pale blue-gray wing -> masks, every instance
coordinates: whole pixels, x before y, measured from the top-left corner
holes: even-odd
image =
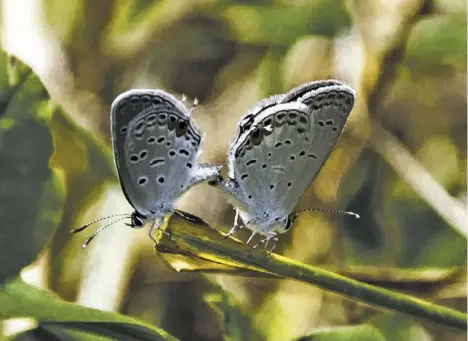
[[[350,87],[341,82],[334,80],[326,81],[308,83],[304,85],[304,90],[299,87],[294,89],[284,96],[283,101],[298,101],[305,104],[310,108],[311,120],[313,124],[312,128],[314,136],[307,153],[315,155],[315,161],[308,170],[307,178],[312,182],[328,158],[340,136],[354,105],[355,99],[355,91]],[[312,89],[311,91],[305,91]]]
[[[240,136],[250,129],[254,121],[256,116],[266,109],[267,109],[279,103],[284,95],[273,95],[260,101],[250,110],[242,117],[238,125],[238,131],[237,135],[231,144],[235,144]]]
[[[273,106],[279,103],[282,103],[294,101],[311,91],[327,86],[336,85],[342,85],[343,83],[337,80],[320,80],[306,83],[292,89],[287,94],[277,94],[261,100],[250,110],[242,117],[238,125],[238,133],[232,144],[234,144],[242,134],[246,132],[252,125],[256,116],[264,110]]]
[[[242,117],[238,125],[238,130],[237,134],[231,142],[228,152],[228,161],[230,165],[228,170],[230,178],[221,180],[223,181],[214,181],[211,185],[219,189],[226,194],[229,202],[234,206],[241,208],[247,212],[246,201],[243,193],[234,177],[235,176],[233,172],[232,161],[238,147],[239,141],[252,126],[257,116],[258,115],[265,110],[277,104],[281,99],[283,95],[273,95],[260,101]]]
[[[277,104],[263,111],[257,115],[250,129],[240,137],[237,143],[233,145],[232,152],[229,156],[229,165],[232,177],[237,183],[245,207],[253,218],[263,218],[270,216],[285,218],[292,210],[304,192],[306,188],[302,179],[314,158],[308,152],[308,147],[313,138],[312,125],[308,107],[298,102]]]
[[[300,85],[292,89],[282,96],[280,102],[284,102],[297,101],[301,97],[310,92],[325,87],[333,86],[338,85],[344,85],[343,82],[336,80],[331,79],[327,80],[321,80],[313,81],[306,83]]]
[[[137,211],[146,216],[162,216],[171,211],[175,200],[192,186],[198,183],[215,177],[219,172],[220,166],[200,165],[197,160],[201,143],[201,135],[193,120],[189,116],[187,110],[181,101],[161,90],[138,89],[126,92],[117,97],[111,107],[111,127],[115,160],[123,191],[129,202]]]

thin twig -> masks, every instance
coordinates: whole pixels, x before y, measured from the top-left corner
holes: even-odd
[[[420,196],[424,200],[452,227],[459,233],[466,238],[468,234],[467,218],[468,216],[465,205],[460,202],[451,196],[446,191],[430,174],[411,154],[403,145],[378,123],[374,121],[372,124],[371,142],[373,147],[390,165]]]

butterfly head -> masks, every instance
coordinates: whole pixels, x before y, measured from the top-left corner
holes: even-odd
[[[281,219],[280,217],[275,218],[275,222],[271,230],[279,234],[281,234],[285,233],[290,230],[290,229],[293,225],[297,217],[298,216],[294,214],[290,214],[285,218]]]
[[[134,211],[131,215],[130,220],[131,218],[131,220],[130,224],[126,224],[129,226],[136,229],[143,228],[147,219],[147,217],[146,217],[137,211]]]
[[[294,224],[296,220],[298,215],[294,213],[293,213],[289,215],[288,216],[285,220],[284,228],[284,232],[288,231],[293,225]]]
[[[265,235],[269,235],[273,232],[277,234],[282,234],[288,231],[292,226],[297,218],[297,214],[291,214],[285,217],[282,215],[272,215],[265,213],[264,215],[255,217],[250,219],[246,219],[248,216],[241,209],[239,212],[243,220],[248,222],[244,225],[246,225],[252,230]]]

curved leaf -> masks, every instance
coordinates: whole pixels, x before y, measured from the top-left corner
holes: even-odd
[[[0,200],[1,204],[0,209],[0,283],[13,276],[17,275],[22,268],[34,261],[43,249],[58,225],[61,217],[64,198],[61,176],[51,168],[49,162],[54,150],[52,135],[47,124],[47,116],[51,114],[47,92],[41,82],[26,65],[13,58],[9,60],[8,77],[0,77],[0,82],[8,79],[9,83],[0,84],[2,111],[0,115]],[[6,61],[6,54],[0,53],[0,60]],[[5,67],[3,74],[8,74]]]
[[[84,307],[71,303],[63,301],[50,292],[44,291],[29,285],[19,280],[16,280],[9,283],[0,290],[0,318],[5,319],[10,318],[27,317],[37,319],[43,326],[60,326],[70,329],[85,331],[96,334],[129,341],[148,341],[152,340],[165,341],[176,341],[177,339],[164,331],[132,318],[115,313],[106,312]]]

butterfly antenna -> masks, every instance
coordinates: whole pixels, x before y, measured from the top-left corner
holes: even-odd
[[[299,213],[309,211],[318,211],[332,213],[336,213],[350,216],[354,218],[359,219],[360,217],[360,215],[354,212],[341,210],[331,209],[315,208],[311,208],[313,209],[307,209],[301,210],[294,212],[294,214],[296,217]]]
[[[107,224],[101,227],[94,232],[90,237],[86,239],[82,246],[82,248],[86,248],[89,244],[96,236],[98,234],[107,228],[114,224],[127,218],[128,217],[124,217],[119,219],[118,219]]]
[[[80,232],[87,228],[88,227],[93,224],[101,221],[104,220],[121,216],[125,216],[125,218],[130,217],[132,217],[128,214],[114,214],[114,215],[103,217],[93,220],[82,226],[78,228],[71,230],[71,233],[75,233]]]

